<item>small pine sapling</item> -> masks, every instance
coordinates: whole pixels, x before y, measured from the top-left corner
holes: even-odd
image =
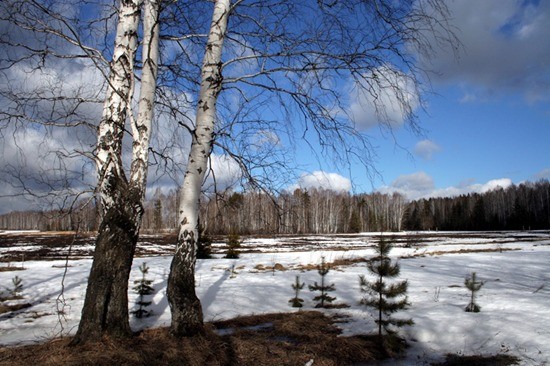
[[[468,290],[470,290],[471,294],[470,302],[465,309],[466,312],[480,312],[481,307],[475,303],[475,299],[476,293],[480,290],[484,283],[477,280],[476,272],[472,272],[472,274],[465,279],[465,285]]]
[[[145,309],[153,302],[149,301],[145,301],[145,296],[153,294],[155,291],[151,285],[153,281],[146,278],[149,268],[144,261],[139,268],[142,274],[142,278],[134,281],[135,286],[133,288],[139,295],[139,297],[135,304],[139,306],[139,308],[131,312],[137,318],[147,317],[151,315],[153,311],[149,311]]]
[[[300,283],[300,279],[299,275],[297,275],[295,281],[295,283],[291,285],[293,289],[295,292],[295,296],[288,301],[292,305],[290,306],[297,308],[301,308],[303,305],[304,300],[298,296],[301,290],[302,290],[305,285],[305,283]]]
[[[226,253],[225,258],[232,259],[238,259],[239,257],[239,253],[238,249],[239,247],[240,249],[241,245],[240,239],[238,234],[229,234],[227,238],[227,246],[228,248]]]
[[[328,273],[330,269],[328,265],[325,261],[325,257],[322,257],[321,263],[318,268],[318,272],[321,277],[321,282],[320,286],[316,281],[313,285],[309,285],[309,291],[319,291],[322,293],[312,299],[317,302],[315,308],[324,308],[328,305],[324,303],[332,303],[336,298],[328,295],[328,292],[335,291],[335,284],[327,285],[325,283],[325,278]]]
[[[20,278],[16,275],[12,280],[13,287],[10,291],[12,297],[15,298],[20,298],[20,294],[23,289],[23,282],[21,278]]]
[[[406,309],[410,305],[407,298],[406,294],[408,287],[408,281],[399,281],[388,285],[385,280],[398,277],[400,272],[400,268],[398,263],[393,263],[389,257],[389,253],[392,248],[392,244],[384,239],[381,239],[375,248],[376,256],[370,259],[367,265],[368,271],[376,276],[376,280],[370,281],[363,275],[359,276],[361,292],[368,295],[361,300],[361,304],[378,310],[378,320],[375,321],[378,325],[378,334],[381,345],[383,342],[383,329],[387,335],[393,335],[396,333],[389,326],[400,327],[407,325],[414,325],[412,319],[394,319],[390,315],[400,310]]]
[[[212,257],[211,249],[212,239],[202,230],[199,234],[199,238],[197,242],[197,259],[211,259]]]

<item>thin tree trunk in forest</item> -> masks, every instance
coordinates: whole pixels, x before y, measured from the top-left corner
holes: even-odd
[[[192,139],[192,144],[185,176],[181,193],[179,213],[179,231],[176,248],[176,252],[172,260],[167,290],[167,294],[172,314],[171,333],[177,336],[183,336],[192,335],[203,331],[203,318],[201,304],[195,292],[195,281],[196,243],[198,236],[198,218],[201,187],[208,164],[208,159],[211,153],[216,116],[216,106],[217,98],[222,86],[221,61],[222,50],[230,8],[230,0],[218,0],[215,4],[211,26],[202,67],[200,92],[196,118],[196,124]]]
[[[137,46],[137,32],[139,23],[141,0],[134,1],[122,1],[120,6],[116,40],[103,115],[99,128],[97,154],[98,190],[101,200],[101,220],[80,323],[73,344],[95,340],[106,334],[112,336],[131,336],[128,315],[128,282],[143,212],[143,202],[145,194],[149,142],[156,84],[158,49],[158,2],[151,0],[145,0],[144,13],[143,64],[142,82],[138,107],[139,111],[137,118],[133,118],[130,105],[134,89],[134,59]],[[122,140],[125,122],[129,116],[133,133],[133,155],[129,181],[127,180],[122,163]]]

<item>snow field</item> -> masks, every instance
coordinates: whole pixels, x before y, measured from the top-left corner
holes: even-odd
[[[405,327],[401,331],[410,345],[405,359],[391,364],[425,364],[442,359],[446,353],[483,354],[509,353],[521,357],[523,365],[546,365],[550,354],[550,247],[547,242],[518,242],[499,245],[522,250],[418,256],[399,260],[401,271],[400,279],[408,279],[410,308],[394,316],[414,319],[414,327]],[[313,309],[313,294],[306,286],[321,279],[316,270],[301,270],[301,266],[317,265],[323,255],[328,263],[336,260],[373,256],[373,249],[343,251],[316,251],[243,254],[236,260],[222,259],[198,260],[196,275],[197,294],[201,298],[206,321],[226,319],[241,315],[297,311],[287,301],[294,295],[291,286],[297,274],[306,285],[300,296],[305,300],[303,309]],[[23,301],[34,305],[14,314],[7,313],[0,315],[0,344],[18,344],[44,340],[54,336],[74,333],[80,316],[91,260],[70,260],[65,281],[65,316],[61,321],[57,314],[58,302],[64,268],[64,261],[38,261],[26,262],[24,271],[0,272],[0,283],[8,288],[11,284],[11,279],[16,275],[23,279]],[[342,316],[345,322],[339,323],[344,335],[370,333],[376,330],[372,310],[359,305],[361,297],[358,278],[360,274],[368,275],[365,263],[358,263],[332,269],[327,276],[328,283],[335,283],[336,291],[330,294],[337,297],[335,304],[346,303],[350,308],[323,310],[328,313]],[[148,278],[154,280],[155,295],[151,295],[153,316],[140,320],[131,318],[132,328],[136,330],[147,327],[168,326],[170,322],[170,313],[165,293],[171,256],[135,258],[129,286],[129,299],[131,310],[138,296],[131,288],[134,281],[142,277],[138,267],[145,261],[150,268]],[[467,248],[497,248],[490,241],[484,244],[454,242],[451,237],[445,246],[439,243],[418,248],[395,248],[390,255],[394,258],[438,251],[454,251]],[[477,302],[481,307],[481,313],[467,313],[463,310],[469,300],[469,293],[464,286],[464,278],[474,270],[485,284],[478,293]],[[278,263],[288,270],[282,271],[258,271],[257,266],[271,267]]]

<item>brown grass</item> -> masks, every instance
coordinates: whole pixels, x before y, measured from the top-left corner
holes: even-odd
[[[171,336],[166,328],[149,329],[128,340],[105,338],[101,342],[69,347],[70,338],[57,339],[46,343],[28,346],[0,348],[0,365],[27,365],[31,364],[52,365],[220,365],[303,365],[313,358],[315,366],[351,365],[355,363],[372,361],[380,354],[376,348],[376,342],[369,337],[339,337],[340,331],[333,324],[332,319],[318,312],[309,311],[286,314],[272,314],[239,318],[207,325],[206,335],[180,339]],[[216,329],[231,329],[232,333],[224,336],[216,335]]]
[[[436,251],[424,253],[419,253],[400,257],[403,259],[407,259],[417,257],[434,256],[439,255],[456,254],[477,253],[498,252],[511,251],[515,251],[522,250],[519,248],[487,248],[483,249],[464,249],[445,251]]]
[[[435,366],[462,366],[466,365],[471,366],[506,366],[519,364],[519,360],[516,356],[506,355],[482,356],[480,355],[468,356],[449,354],[446,358],[445,362],[432,365]]]
[[[0,272],[4,272],[17,271],[26,270],[26,268],[21,266],[1,266],[0,268]]]
[[[276,263],[272,266],[265,266],[261,264],[256,265],[254,268],[255,270],[260,272],[277,271],[286,271],[287,269],[285,266],[279,263]]]
[[[368,259],[363,257],[358,257],[354,258],[338,258],[331,262],[327,262],[326,264],[329,268],[333,270],[337,270],[341,267],[350,266],[354,265],[358,263],[363,263],[368,262]],[[318,270],[320,264],[313,264],[301,264],[294,267],[292,269],[303,271],[307,271]]]
[[[2,314],[27,308],[31,307],[32,305],[28,303],[9,305],[8,305],[0,303],[0,314]],[[10,298],[8,299],[2,299],[2,301],[6,300],[10,300],[14,298]]]

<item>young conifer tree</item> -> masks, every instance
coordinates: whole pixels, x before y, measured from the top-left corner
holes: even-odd
[[[321,277],[321,282],[320,286],[316,281],[313,285],[309,285],[310,291],[319,291],[322,293],[312,299],[317,302],[315,308],[322,308],[326,307],[326,303],[332,303],[336,298],[328,295],[328,292],[335,291],[335,285],[333,284],[329,285],[325,284],[325,278],[328,273],[330,269],[326,262],[324,257],[322,257],[321,263],[318,268],[318,272]]]
[[[139,297],[135,304],[139,306],[139,308],[131,312],[133,314],[138,318],[150,316],[152,312],[145,309],[153,302],[149,301],[145,301],[145,296],[153,294],[155,291],[151,285],[153,281],[146,278],[149,268],[146,264],[144,261],[139,268],[142,274],[142,278],[133,282],[137,285],[132,288],[139,294]]]
[[[240,238],[238,234],[229,234],[227,238],[227,244],[228,248],[226,253],[225,258],[232,259],[238,259],[240,254],[238,250],[241,246],[241,243]]]
[[[212,257],[212,251],[211,247],[212,243],[212,239],[204,232],[206,231],[202,229],[200,230],[199,231],[199,237],[197,243],[197,259],[211,259]]]
[[[466,288],[470,290],[471,296],[470,302],[465,309],[466,312],[480,312],[480,306],[475,303],[475,297],[476,293],[480,290],[484,283],[477,280],[476,272],[472,272],[471,276],[467,277],[465,280],[465,284]]]
[[[369,271],[376,276],[376,280],[370,281],[363,275],[360,276],[360,290],[368,295],[361,300],[362,305],[374,308],[378,311],[378,320],[375,321],[378,325],[378,335],[381,343],[383,339],[383,330],[391,336],[395,333],[389,326],[401,327],[407,325],[413,325],[412,319],[394,319],[390,315],[400,310],[406,309],[409,305],[406,294],[408,286],[408,281],[398,281],[388,285],[385,280],[398,277],[400,272],[400,268],[398,263],[393,263],[389,257],[389,253],[393,245],[382,237],[375,248],[376,256],[370,259],[367,265]]]
[[[22,279],[17,276],[15,276],[12,280],[13,287],[10,291],[12,296],[15,297],[20,297],[20,294],[23,289],[23,283]]]
[[[296,275],[295,283],[291,285],[293,289],[295,292],[295,296],[289,300],[289,304],[290,302],[292,307],[301,308],[303,305],[304,300],[298,296],[301,290],[302,290],[305,284],[300,282],[300,278],[299,275]]]

